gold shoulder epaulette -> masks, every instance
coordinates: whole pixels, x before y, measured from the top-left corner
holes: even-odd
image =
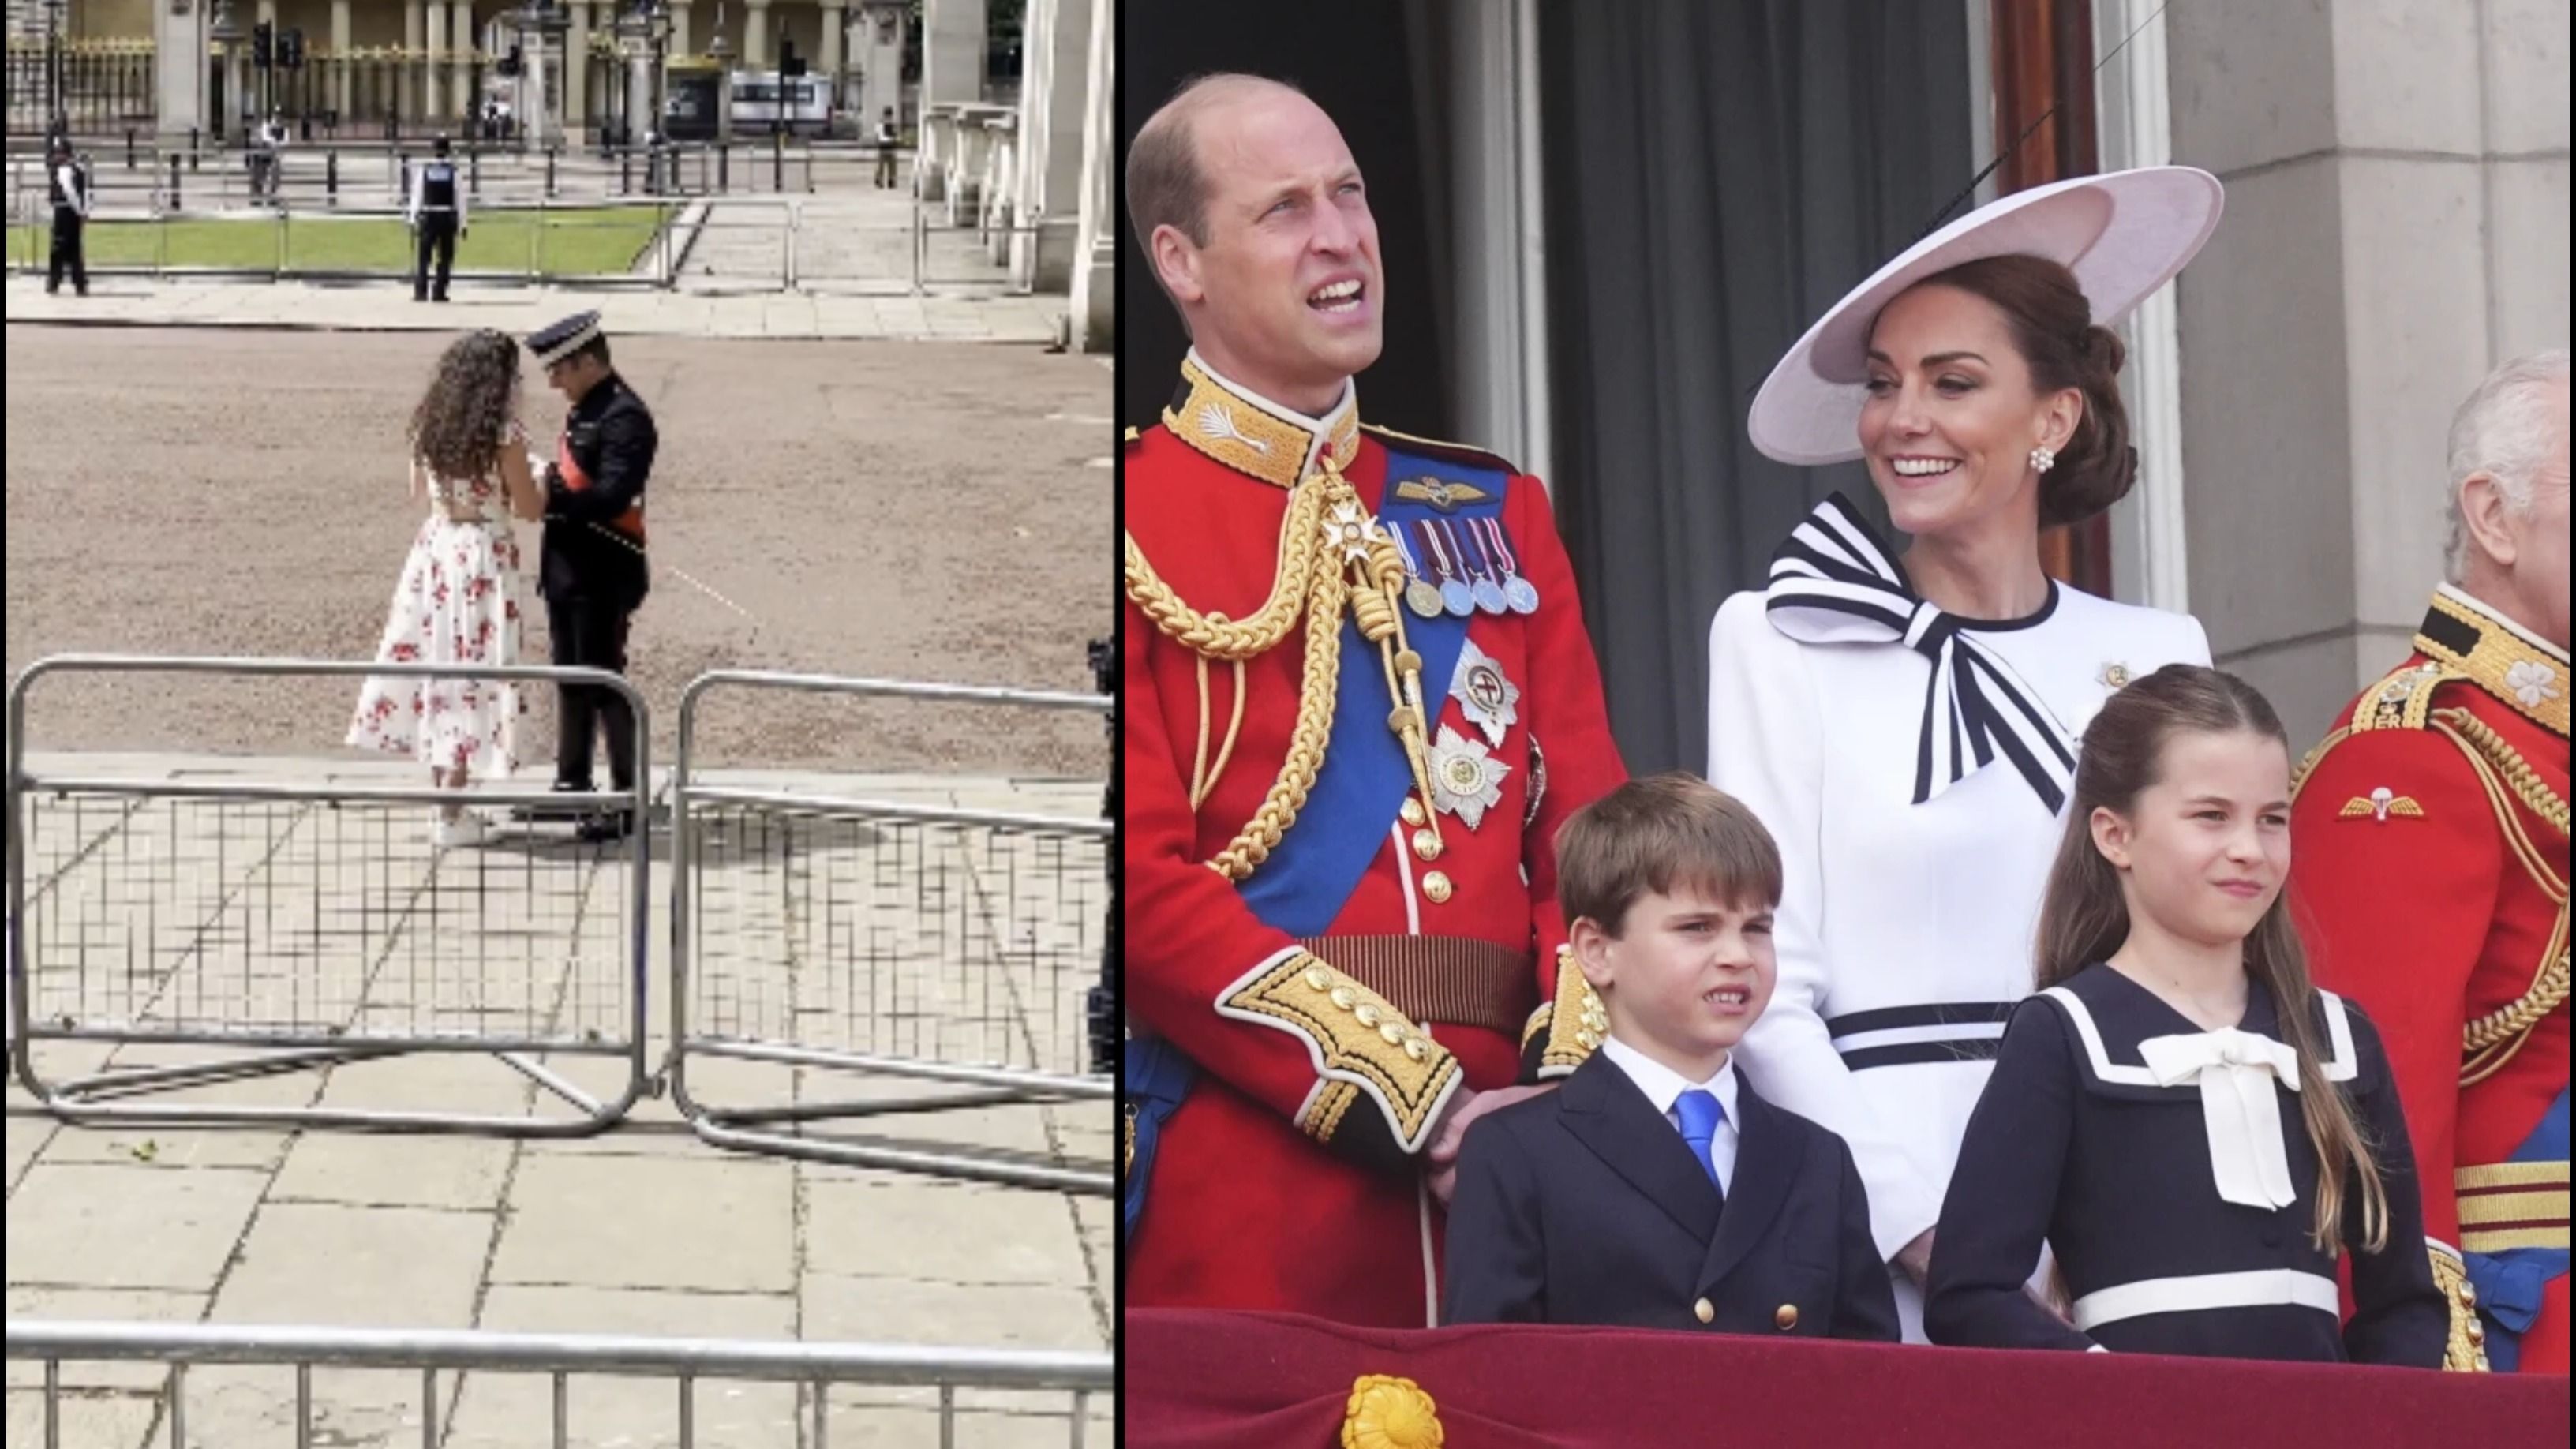
[[[2363,693],[2355,707],[2351,722],[2330,732],[2300,762],[2293,776],[2293,798],[2297,796],[2307,779],[2332,748],[2353,734],[2376,730],[2429,728],[2438,685],[2467,679],[2467,675],[2433,660],[2405,665],[2389,673]]]
[[[1136,427],[1130,426],[1124,429],[1122,437],[1122,451],[1133,451],[1140,445],[1141,439],[1140,431]]]
[[[1375,436],[1382,442],[1477,467],[1494,469],[1516,475],[1521,471],[1507,460],[1487,450],[1463,443],[1419,437],[1374,424],[1362,423],[1360,427],[1362,432]]]
[[[2390,728],[2427,729],[2437,690],[2442,683],[2468,680],[2466,673],[2431,661],[2399,668],[2372,687],[2357,705],[2349,729],[2354,733]]]

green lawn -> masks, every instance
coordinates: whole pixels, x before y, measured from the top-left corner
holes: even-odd
[[[92,267],[163,264],[173,267],[272,269],[354,271],[406,274],[413,263],[411,235],[400,221],[378,217],[344,218],[296,213],[283,227],[275,218],[207,219],[167,223],[106,221],[88,227],[85,256]],[[676,206],[481,212],[457,247],[458,270],[535,271],[551,275],[623,274],[631,268]],[[9,227],[9,256],[15,263],[42,265],[48,255],[50,226]]]

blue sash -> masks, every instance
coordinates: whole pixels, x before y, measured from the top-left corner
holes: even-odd
[[[2518,1367],[2519,1339],[2538,1316],[2546,1283],[2569,1272],[2568,1248],[2518,1248],[2492,1254],[2463,1251],[2467,1275],[2477,1294],[2477,1307],[2488,1329],[2484,1346],[2493,1371],[2510,1373]],[[2533,1132],[2507,1160],[2515,1162],[2567,1162],[2569,1155],[2569,1090],[2564,1087]]]
[[[1134,1133],[1132,1160],[1122,1161],[1122,1246],[1134,1243],[1162,1126],[1183,1101],[1195,1074],[1191,1062],[1169,1043],[1159,1039],[1138,1037],[1127,1040],[1121,1054],[1121,1088]]]
[[[1387,837],[1414,779],[1400,740],[1386,725],[1393,708],[1377,651],[1348,620],[1343,623],[1338,692],[1324,766],[1293,828],[1241,889],[1241,896],[1264,923],[1298,938],[1322,935],[1340,912]],[[1459,521],[1499,516],[1509,482],[1508,474],[1390,450],[1379,521],[1392,532],[1424,518]],[[1407,642],[1421,656],[1426,728],[1432,737],[1473,616],[1424,618],[1407,610],[1404,619]],[[1473,484],[1486,498],[1442,512],[1427,501],[1399,501],[1397,483],[1422,477]]]

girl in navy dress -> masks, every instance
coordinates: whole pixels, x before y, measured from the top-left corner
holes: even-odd
[[[1935,1343],[2440,1366],[2449,1322],[2424,1253],[2412,1154],[2379,1037],[2361,1012],[2311,984],[2288,905],[2290,763],[2283,728],[2266,700],[2234,675],[2171,664],[2115,693],[2085,730],[2068,827],[2048,882],[2038,934],[2038,993],[2013,1013],[1991,1079],[1972,1114],[1939,1220],[1927,1283],[1926,1328]],[[2023,1291],[2046,1242],[2072,1305],[2060,1318]],[[2349,1255],[2352,1316],[2340,1314],[2336,1265]]]

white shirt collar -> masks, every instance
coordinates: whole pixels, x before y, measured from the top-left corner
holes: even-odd
[[[1671,1115],[1677,1098],[1687,1090],[1707,1090],[1717,1097],[1727,1123],[1738,1126],[1736,1082],[1732,1053],[1714,1076],[1700,1082],[1693,1082],[1613,1035],[1604,1038],[1602,1051],[1629,1076],[1660,1114]]]
[[[1193,346],[1187,354],[1189,361],[1230,394],[1283,423],[1301,430],[1306,438],[1306,451],[1295,476],[1301,478],[1316,467],[1320,454],[1330,446],[1347,419],[1356,413],[1356,379],[1347,379],[1340,400],[1321,417],[1308,416],[1249,389],[1213,367]]]
[[[2444,582],[2436,590],[2475,612],[2480,618],[2492,622],[2509,631],[2533,648],[2564,665],[2570,661],[2567,650],[2545,640],[2506,615],[2502,611],[2455,584]]]

